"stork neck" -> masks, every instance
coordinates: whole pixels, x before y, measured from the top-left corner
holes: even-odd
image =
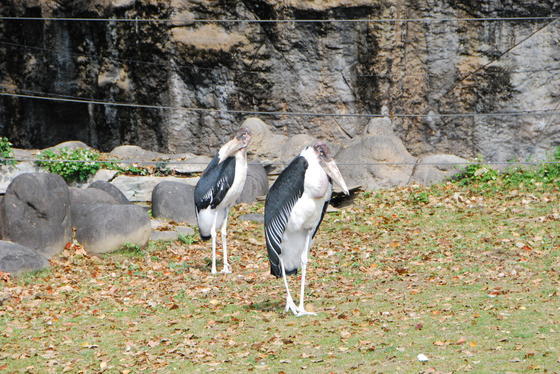
[[[245,148],[236,152],[235,155],[236,161],[239,161],[246,162],[247,158],[247,153],[246,148]]]
[[[231,140],[223,145],[219,150],[218,153],[219,162],[223,162],[224,161],[228,158],[234,155],[236,151],[235,148],[234,140]]]
[[[317,156],[314,150],[310,147],[309,147],[305,149],[299,154],[302,156],[307,160],[310,165],[318,165],[320,164]]]

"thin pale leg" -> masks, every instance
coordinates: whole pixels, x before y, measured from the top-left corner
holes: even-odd
[[[298,313],[298,309],[295,304],[291,296],[291,295],[288,284],[284,266],[282,259],[280,259],[280,263],[282,271],[282,275],[287,294],[286,305],[285,310],[286,312],[290,311],[295,315],[299,314]]]
[[[223,252],[223,268],[221,272],[224,273],[231,273],[231,268],[228,262],[227,257],[228,252],[227,251],[227,231],[228,211],[226,211],[226,215],[221,229],[222,240]]]
[[[216,264],[216,236],[217,238],[216,228],[217,212],[214,217],[214,221],[212,225],[211,231],[212,245],[212,266],[211,271],[212,275],[217,273]]]
[[[309,233],[306,238],[305,249],[301,255],[302,271],[301,282],[300,297],[300,301],[297,316],[310,315],[316,315],[316,313],[306,311],[304,305],[304,294],[306,274],[306,270],[308,259],[308,254],[311,241],[311,233]]]

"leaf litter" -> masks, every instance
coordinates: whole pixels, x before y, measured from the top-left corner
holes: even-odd
[[[70,243],[47,271],[16,277],[0,273],[0,345],[0,364],[9,371],[48,372],[110,372],[131,373],[145,371],[243,371],[293,372],[302,368],[316,372],[462,372],[491,370],[553,370],[560,355],[558,292],[560,261],[558,190],[502,192],[480,195],[465,187],[449,184],[428,188],[407,187],[359,195],[351,205],[328,214],[314,241],[305,298],[319,316],[299,318],[283,312],[285,297],[282,282],[270,276],[261,224],[237,220],[240,214],[262,212],[262,203],[237,207],[230,221],[229,238],[234,274],[211,276],[209,269],[210,249],[206,242],[152,242],[141,253],[125,250],[100,257],[89,256],[77,242]],[[410,193],[429,193],[429,201],[422,204],[409,199]],[[293,293],[299,291],[299,279],[289,279]],[[430,368],[419,357],[429,357]]]

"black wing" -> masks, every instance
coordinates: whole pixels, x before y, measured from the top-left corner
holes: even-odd
[[[230,157],[220,163],[218,162],[219,158],[217,154],[209,164],[203,173],[195,188],[194,194],[195,204],[197,212],[210,206],[213,210],[221,203],[233,183],[235,175],[235,157]]]
[[[281,244],[283,235],[292,209],[296,202],[302,195],[304,191],[304,178],[308,163],[304,157],[298,156],[284,169],[270,189],[266,198],[264,219],[265,225],[265,235],[269,259],[271,267],[271,273],[277,277],[282,276],[279,258],[281,251]],[[297,269],[289,273],[289,274],[296,273]]]

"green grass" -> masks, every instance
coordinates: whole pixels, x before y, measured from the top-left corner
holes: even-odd
[[[471,185],[449,184],[427,188],[403,188],[360,195],[351,206],[327,215],[315,240],[310,261],[306,291],[307,306],[319,315],[299,318],[283,312],[285,297],[282,282],[269,274],[261,225],[236,219],[239,214],[262,211],[262,204],[237,207],[230,220],[229,245],[234,274],[211,276],[209,267],[210,245],[190,237],[174,242],[154,242],[140,250],[132,246],[99,258],[65,252],[49,270],[4,282],[0,293],[12,296],[0,306],[0,367],[10,372],[169,372],[278,372],[355,373],[497,373],[558,372],[560,364],[560,313],[558,297],[560,258],[558,187],[553,186],[507,189],[480,193]],[[295,277],[289,278],[293,293],[298,294],[299,284]],[[422,364],[416,357],[423,352],[430,360]]]

